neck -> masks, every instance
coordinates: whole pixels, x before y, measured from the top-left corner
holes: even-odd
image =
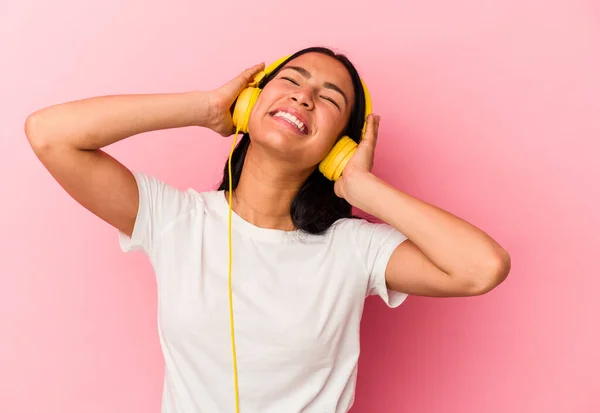
[[[278,229],[288,231],[295,230],[290,213],[291,204],[298,191],[312,171],[305,171],[301,173],[292,170],[290,165],[276,161],[251,143],[248,149],[237,188],[233,191],[232,202],[232,207],[235,212],[246,221],[261,228]]]

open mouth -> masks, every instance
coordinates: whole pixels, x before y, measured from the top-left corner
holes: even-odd
[[[285,121],[296,129],[300,133],[304,135],[308,135],[308,127],[299,119],[295,116],[287,112],[281,110],[277,110],[270,113],[271,116]]]

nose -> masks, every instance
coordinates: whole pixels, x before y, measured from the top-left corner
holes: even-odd
[[[305,88],[303,88],[294,92],[291,96],[291,100],[303,107],[310,110],[314,107],[314,103],[311,92]]]

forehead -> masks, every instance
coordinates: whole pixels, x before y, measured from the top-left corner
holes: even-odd
[[[306,69],[315,80],[321,83],[325,82],[329,82],[334,84],[341,88],[347,95],[352,102],[354,99],[354,89],[351,76],[343,63],[334,58],[321,53],[312,52],[301,55],[286,63],[284,67],[291,66],[298,66]]]

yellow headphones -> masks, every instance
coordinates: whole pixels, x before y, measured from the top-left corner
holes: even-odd
[[[262,80],[280,66],[284,62],[291,56],[287,56],[274,62],[256,75],[252,83],[239,94],[233,112],[233,123],[241,132],[246,133],[248,130],[248,123],[251,112],[262,90],[257,87]],[[318,169],[330,180],[336,181],[341,175],[344,168],[356,150],[358,145],[355,141],[346,136],[344,136],[337,142],[329,153],[321,162]],[[372,109],[370,95],[365,83],[361,80],[365,98],[365,118],[360,139],[362,139],[366,130],[366,120]]]
[[[233,122],[236,130],[228,161],[229,187],[229,216],[228,220],[229,240],[229,271],[228,282],[230,322],[232,345],[235,403],[236,413],[239,413],[239,394],[235,336],[232,293],[232,263],[233,259],[232,246],[232,181],[231,160],[237,141],[237,136],[240,131],[244,133],[248,132],[248,123],[251,112],[262,90],[258,86],[261,80],[277,69],[280,65],[291,56],[287,56],[276,61],[257,74],[253,80],[239,95],[236,101],[232,116]],[[344,168],[357,149],[358,144],[348,136],[344,136],[338,141],[324,159],[319,163],[319,170],[328,180],[335,181],[340,177]],[[365,118],[360,138],[362,139],[366,131],[367,117],[372,111],[372,107],[370,95],[365,83],[361,80],[365,98]]]

